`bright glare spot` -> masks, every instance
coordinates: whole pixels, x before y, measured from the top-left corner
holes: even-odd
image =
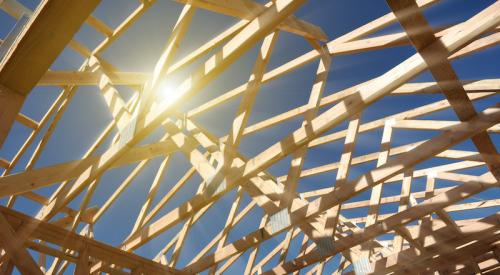
[[[437,176],[437,172],[435,171],[429,171],[427,174],[428,177],[431,178],[436,178]]]
[[[160,85],[158,92],[158,96],[161,103],[161,105],[170,105],[176,102],[177,100],[181,95],[181,94],[177,89],[177,88],[174,84],[170,82],[165,80]]]

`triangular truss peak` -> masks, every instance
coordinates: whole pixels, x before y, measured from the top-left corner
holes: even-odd
[[[389,12],[332,38],[330,28],[339,19],[307,16],[304,10],[331,13],[324,7],[345,8],[343,1],[276,0],[189,0],[159,1],[41,0],[36,7],[27,7],[18,0],[1,0],[0,71],[0,274],[199,274],[498,274],[500,270],[500,157],[495,146],[500,132],[500,77],[498,67],[487,63],[479,55],[496,53],[496,59],[487,61],[499,65],[500,1],[476,1],[400,0],[372,1]],[[431,11],[447,18],[454,17],[453,5],[463,5],[469,16],[457,16],[453,24],[434,24]],[[340,82],[347,73],[338,71],[340,61],[355,56],[359,67],[349,72],[355,83]],[[484,78],[464,79],[455,62],[460,59],[472,70],[489,71]],[[395,59],[390,67],[359,56],[382,53],[384,61]],[[129,70],[141,62],[150,64],[150,70]],[[83,62],[73,67],[71,56]],[[144,40],[137,38],[161,30]],[[161,40],[161,51],[153,48]]]

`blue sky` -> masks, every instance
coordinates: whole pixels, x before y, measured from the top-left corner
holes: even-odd
[[[35,167],[40,167],[80,158],[111,119],[103,98],[96,87],[81,87],[77,92]],[[151,72],[182,7],[173,1],[160,0],[134,25],[101,56],[122,71]],[[387,4],[382,0],[321,0],[309,2],[295,14],[302,19],[321,26],[331,40],[389,12]],[[411,45],[357,54],[333,57],[324,96],[379,76],[416,52]],[[254,123],[307,103],[318,62],[313,62],[262,87],[248,124]],[[162,158],[153,160],[94,227],[96,239],[116,246],[128,235]],[[234,191],[226,195],[192,228],[184,247],[178,266],[183,267],[222,228],[235,193]],[[259,43],[191,100],[183,103],[178,110],[185,111],[244,83],[249,77],[260,43]],[[198,9],[177,55],[177,60],[236,22],[236,19]],[[444,0],[426,11],[425,15],[430,24],[435,27],[462,22],[491,4],[494,0]],[[500,47],[497,46],[451,62],[461,80],[500,78],[499,66]],[[444,99],[443,95],[410,95],[384,98],[367,108],[362,117],[363,123],[412,108]],[[239,150],[249,157],[254,156],[270,145],[284,137],[301,124],[301,117],[244,138]],[[289,33],[281,32],[267,69],[272,69],[312,49],[303,38]],[[239,98],[195,118],[203,126],[219,136],[227,134],[239,102]],[[114,29],[137,7],[138,0],[104,0],[93,14]],[[37,87],[31,93],[23,108],[23,113],[39,121],[60,92],[58,87]],[[130,165],[112,170],[105,174],[90,205],[101,205],[135,166]],[[338,161],[342,150],[343,140],[309,150],[304,169]],[[171,188],[190,166],[185,157],[177,152],[172,160],[154,203]],[[30,132],[21,124],[15,124],[8,139],[0,151],[1,157],[11,160]],[[255,209],[230,233],[229,243],[256,229],[263,214],[262,209]],[[378,129],[361,135],[355,150],[356,156],[378,151],[382,131]],[[300,192],[333,186],[336,171],[302,179],[298,187]],[[136,251],[140,255],[153,258],[179,229],[178,225]],[[67,47],[52,66],[52,70],[77,70],[84,59]],[[398,130],[394,132],[393,145],[398,146],[435,136],[437,132]],[[195,193],[201,178],[196,174],[157,217],[173,209]],[[74,39],[93,49],[104,37],[85,24]],[[498,207],[451,214],[457,219],[477,218],[498,211]],[[0,37],[5,37],[16,22],[5,13],[0,11]],[[32,214],[38,212],[39,206],[25,199],[19,199],[15,206],[17,210]],[[278,177],[287,173],[290,159],[286,157],[268,170]],[[457,120],[455,114],[449,109],[422,118],[444,120]],[[263,244],[256,262],[284,238],[284,234]],[[375,167],[375,161],[353,167],[350,178],[354,178]],[[473,103],[479,111],[499,101],[498,95]],[[178,83],[193,69],[200,65],[200,60],[174,76],[171,82]],[[500,193],[498,189],[482,193],[469,200],[500,198]],[[230,268],[229,274],[241,272],[244,268],[248,253]],[[452,162],[444,159],[432,159],[416,167],[423,168]],[[35,147],[33,144],[14,170],[22,171]],[[385,185],[384,194],[400,194],[400,183]],[[397,23],[372,35],[393,33],[403,30]],[[412,191],[422,191],[425,187],[425,178],[413,180]],[[344,212],[347,217],[366,216],[367,208]],[[432,75],[425,71],[411,82],[433,81]],[[300,235],[292,244],[291,255],[296,255],[303,239]],[[480,174],[486,171],[484,167],[464,170],[466,174]],[[469,141],[455,147],[464,150],[476,150]],[[124,98],[130,97],[132,91],[120,85],[119,90]],[[49,196],[56,186],[40,189],[38,193]],[[33,10],[39,1],[19,0]],[[394,204],[382,207],[382,214],[398,208]],[[162,134],[158,131],[146,139],[151,143]],[[330,132],[346,129],[348,123],[343,123]],[[363,200],[369,198],[368,192],[352,200]],[[327,265],[326,271],[332,271],[337,259]],[[439,180],[436,187],[442,187],[451,184]],[[498,135],[490,134],[496,145],[500,140]],[[77,209],[81,196],[70,204]],[[242,206],[249,202],[250,198],[246,194]],[[277,264],[275,258],[265,269]]]

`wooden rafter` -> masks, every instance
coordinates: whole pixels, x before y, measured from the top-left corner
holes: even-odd
[[[15,43],[10,49],[2,60],[0,66],[0,86],[2,98],[0,102],[1,115],[0,120],[0,146],[2,145],[24,101],[25,97],[35,85],[78,30],[81,25],[100,1],[96,0],[90,1],[77,1],[67,2],[55,0],[51,1],[43,1],[26,26]],[[66,14],[69,18],[65,24],[59,24],[60,14]],[[36,43],[36,48],[31,47]]]

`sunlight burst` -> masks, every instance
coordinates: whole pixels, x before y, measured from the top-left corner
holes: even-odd
[[[160,85],[158,92],[158,96],[160,101],[162,105],[169,105],[173,104],[180,98],[181,94],[178,90],[176,85],[175,85],[171,82],[167,80],[164,80]]]

